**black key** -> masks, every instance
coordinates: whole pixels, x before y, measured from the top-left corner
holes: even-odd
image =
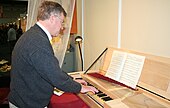
[[[89,86],[94,86],[89,83],[86,84]]]
[[[77,79],[83,79],[81,78],[74,78]]]
[[[103,97],[102,99],[105,101],[114,100],[112,98],[108,97]]]
[[[107,95],[103,93],[101,94],[97,94],[97,96],[101,97],[106,96],[107,96]]]

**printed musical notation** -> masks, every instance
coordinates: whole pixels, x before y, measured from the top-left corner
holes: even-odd
[[[114,51],[112,55],[111,61],[108,69],[105,75],[105,76],[115,80],[124,84],[135,89],[139,79],[143,66],[145,58],[145,56],[138,55],[125,52],[118,51]]]

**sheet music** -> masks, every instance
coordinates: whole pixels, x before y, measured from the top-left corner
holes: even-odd
[[[137,82],[138,84],[139,77],[140,77],[144,62],[145,58],[146,57],[134,54],[118,51],[114,51],[112,55],[111,63],[110,64],[108,70],[105,75],[106,76],[110,78],[120,82],[124,84],[133,88],[136,88]]]
[[[121,73],[123,69],[124,64],[126,59],[126,56],[127,54],[123,52],[115,51],[114,51],[112,55],[112,56],[109,68],[108,69],[106,74],[104,75],[106,76],[117,81],[119,81]]]
[[[144,62],[145,58],[144,56],[134,55],[136,54],[129,54],[131,53],[127,54],[127,56],[123,70],[121,74],[120,81],[121,82],[126,85],[131,86],[129,87],[135,88],[139,79],[139,77],[140,77]]]
[[[61,96],[64,92],[60,90],[55,87],[54,86],[54,90],[53,93],[58,96]]]

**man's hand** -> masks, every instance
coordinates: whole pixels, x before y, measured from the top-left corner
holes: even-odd
[[[83,85],[82,86],[82,87],[80,92],[83,93],[90,92],[94,93],[94,94],[98,92],[98,91],[95,87],[91,86],[87,86],[87,82],[81,79],[76,79],[75,81]]]
[[[90,92],[94,93],[94,94],[98,92],[98,91],[95,87],[91,86],[88,86],[82,85],[81,91],[79,92],[83,93]]]
[[[83,85],[87,85],[87,82],[81,79],[75,79],[75,81]]]

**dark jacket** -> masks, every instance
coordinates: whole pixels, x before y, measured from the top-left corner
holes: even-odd
[[[49,102],[52,94],[53,94],[53,88],[56,87],[61,90],[68,92],[78,93],[81,89],[81,85],[73,80],[70,76],[63,72],[62,71],[59,66],[59,63],[57,59],[54,55],[54,53],[51,45],[47,36],[43,30],[37,25],[35,24],[32,28],[25,33],[17,42],[14,48],[12,56],[12,60],[11,79],[10,88],[11,90],[9,96],[9,101],[15,105],[20,108],[42,108],[48,105]]]

